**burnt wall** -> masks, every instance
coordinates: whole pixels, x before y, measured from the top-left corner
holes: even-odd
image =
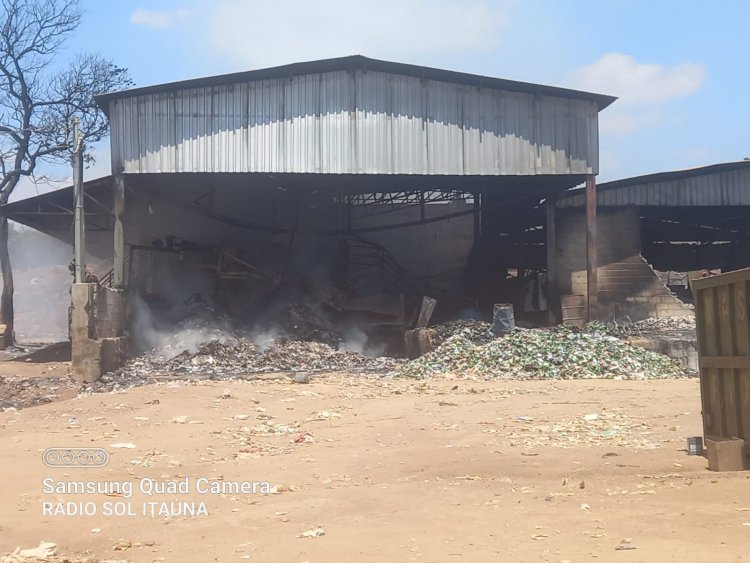
[[[674,297],[655,272],[640,254],[641,245],[639,209],[634,206],[599,209],[597,221],[598,282],[600,310],[593,314],[603,320],[618,320],[628,318],[635,321],[650,317],[674,317],[689,316],[693,314],[691,309]],[[557,244],[556,253],[559,275],[559,288],[561,295],[587,295],[586,219],[584,208],[557,210],[556,230]]]

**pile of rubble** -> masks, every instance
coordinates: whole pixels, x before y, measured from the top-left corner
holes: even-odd
[[[181,353],[174,354],[180,347],[172,340],[164,347],[150,351],[131,360],[116,372],[106,374],[98,381],[89,385],[89,391],[105,391],[130,387],[148,383],[164,376],[171,376],[187,378],[230,379],[242,376],[265,373],[299,371],[320,372],[346,371],[351,372],[392,372],[399,366],[402,361],[388,357],[372,357],[354,352],[340,351],[328,344],[285,337],[263,338],[218,331],[212,338],[191,347],[183,344]]]
[[[622,339],[639,338],[652,338],[682,336],[688,338],[695,338],[696,330],[695,317],[683,318],[650,318],[636,322],[616,323],[609,323],[593,322],[586,325],[585,330],[590,333],[611,335]]]
[[[573,330],[563,326],[549,329],[519,330],[503,338],[493,339],[486,343],[474,343],[470,333],[459,333],[450,337],[433,351],[402,366],[398,373],[404,376],[421,378],[433,375],[448,374],[521,379],[581,379],[602,378],[637,379],[675,377],[683,374],[679,364],[669,357],[632,346],[618,338],[599,332]]]
[[[433,346],[439,346],[451,337],[460,333],[466,339],[475,344],[483,344],[487,343],[496,337],[492,332],[492,325],[486,322],[477,320],[457,320],[430,327],[430,335]]]
[[[184,352],[160,365],[162,373],[224,373],[233,374],[281,371],[327,371],[350,370],[373,370],[392,369],[397,363],[390,358],[374,358],[357,353],[340,351],[325,343],[281,337],[274,338],[267,346],[260,346],[248,337],[236,337],[225,341],[214,340],[199,347],[196,353]]]

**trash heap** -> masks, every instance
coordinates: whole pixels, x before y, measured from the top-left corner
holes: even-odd
[[[248,337],[237,337],[224,341],[215,340],[201,345],[196,353],[186,351],[150,369],[158,368],[162,373],[188,374],[195,373],[237,374],[282,371],[327,371],[350,370],[377,370],[394,368],[397,363],[394,359],[384,357],[376,358],[353,352],[340,351],[325,343],[281,337],[274,338],[267,346],[260,346]]]
[[[483,344],[487,343],[496,337],[492,332],[492,327],[491,323],[477,320],[457,320],[434,326],[429,328],[431,339],[433,346],[439,346],[452,337],[461,333],[463,337],[475,344]]]
[[[605,334],[623,339],[636,338],[654,338],[673,337],[696,338],[696,325],[694,317],[676,317],[674,318],[650,318],[635,322],[613,323],[592,322],[586,325],[584,331],[597,334]]]
[[[116,372],[104,374],[100,380],[89,385],[91,391],[106,391],[127,388],[148,383],[165,376],[180,378],[232,379],[237,377],[264,373],[298,371],[312,371],[387,372],[395,370],[402,361],[387,357],[371,357],[360,353],[340,351],[325,343],[299,340],[286,337],[276,337],[266,341],[245,335],[223,333],[211,340],[201,343],[194,349],[185,349],[176,355],[167,353],[176,350],[176,345],[171,342],[164,348],[155,349],[132,359]]]
[[[597,332],[571,329],[562,325],[548,329],[519,330],[503,338],[493,339],[485,343],[474,343],[470,332],[460,332],[450,337],[433,351],[402,366],[398,373],[403,376],[421,378],[448,373],[489,378],[526,379],[592,379],[597,378],[642,379],[675,377],[683,374],[678,363],[669,357],[632,346],[618,338]]]

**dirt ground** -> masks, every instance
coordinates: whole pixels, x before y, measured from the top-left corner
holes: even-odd
[[[262,381],[168,383],[63,400],[0,413],[0,444],[6,453],[0,481],[0,554],[37,546],[41,540],[57,544],[58,561],[206,562],[219,561],[327,562],[332,561],[489,561],[750,562],[750,473],[708,473],[705,458],[686,455],[685,437],[702,434],[697,379],[658,381],[584,381],[486,382],[451,379],[420,382],[338,374],[311,378],[310,384],[294,384],[286,378]],[[189,481],[191,487],[202,477],[224,483],[235,481],[268,481],[272,494],[161,494],[149,498],[137,489],[143,481]],[[42,452],[48,447],[105,447],[112,457],[104,468],[52,469],[43,465]],[[44,493],[44,478],[55,481],[134,482],[134,496]],[[143,501],[204,502],[208,515],[164,517],[142,514]],[[43,502],[95,502],[97,513],[92,516],[43,515]],[[131,503],[135,516],[104,516],[105,502]],[[0,372],[8,378],[20,362],[2,362]],[[30,378],[35,364],[21,363]]]

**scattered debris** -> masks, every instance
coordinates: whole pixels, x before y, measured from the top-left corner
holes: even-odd
[[[314,538],[319,537],[325,535],[325,530],[321,527],[317,527],[305,531],[301,533],[296,537],[301,538]]]
[[[136,447],[137,446],[133,443],[129,442],[123,442],[119,443],[111,444],[110,447],[116,449],[135,449]]]
[[[314,440],[313,435],[308,432],[300,432],[294,439],[294,443],[296,444],[313,442]]]
[[[683,336],[689,338],[695,338],[696,325],[694,317],[676,317],[672,318],[650,318],[635,322],[617,323],[604,323],[596,321],[587,324],[584,329],[588,333],[603,334],[624,339],[635,338],[651,338],[669,336]]]
[[[616,546],[615,550],[619,551],[626,550],[634,550],[638,547],[633,544],[632,544],[630,539],[626,539],[621,541],[621,543]]]
[[[182,351],[177,351],[179,347],[174,343],[134,358],[116,372],[106,374],[99,380],[86,386],[84,392],[107,392],[152,383],[162,376],[171,376],[187,378],[195,377],[219,380],[228,380],[241,376],[278,372],[301,371],[301,375],[294,378],[298,384],[309,380],[309,372],[347,371],[352,372],[392,372],[404,361],[389,357],[373,357],[355,352],[341,351],[328,344],[282,337],[273,338],[265,347],[257,343],[251,337],[229,332],[209,331],[209,340],[201,343],[192,352],[187,339]],[[190,338],[198,338],[194,333]]]
[[[435,347],[439,346],[453,336],[460,334],[466,339],[477,345],[487,343],[497,337],[492,332],[492,324],[486,322],[475,320],[457,320],[430,327],[431,338],[432,342]]]
[[[132,541],[123,539],[121,538],[113,545],[112,549],[115,551],[123,551],[131,548],[133,545]]]
[[[38,377],[28,378],[0,376],[0,412],[5,411],[11,412],[13,410],[48,403],[66,395],[75,396],[79,385],[70,377]]]
[[[10,555],[23,559],[46,559],[56,555],[57,547],[55,543],[41,541],[38,547],[33,548],[23,549],[18,548]]]
[[[299,372],[294,374],[294,382],[298,384],[305,384],[309,383],[310,380],[309,375],[307,372]]]

